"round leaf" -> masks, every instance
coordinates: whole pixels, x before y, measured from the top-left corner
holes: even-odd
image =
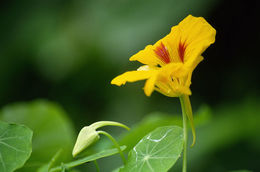
[[[3,172],[11,172],[23,166],[27,159],[30,157],[32,149],[32,138],[33,132],[28,128],[23,125],[11,124],[6,123],[0,121],[0,171]]]
[[[59,106],[57,104],[42,100],[32,101],[34,102],[24,103],[18,103],[4,107],[0,113],[0,118],[4,121],[15,123],[24,124],[33,130],[34,134],[32,142],[32,149],[33,149],[31,157],[25,165],[24,168],[19,170],[21,172],[35,172],[38,167],[48,162],[55,153],[61,148],[63,149],[63,154],[62,159],[65,160],[69,159],[71,156],[71,151],[74,141],[75,137],[73,129],[69,120],[66,114],[63,109]]]
[[[183,148],[183,131],[181,127],[175,126],[168,126],[164,127],[160,127],[156,129],[150,133],[140,140],[138,144],[129,152],[129,157],[126,166],[119,171],[123,172],[135,172],[139,171],[146,172],[161,172],[168,171],[174,164],[180,156]]]

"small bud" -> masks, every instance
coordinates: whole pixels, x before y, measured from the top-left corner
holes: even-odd
[[[81,131],[80,131],[73,149],[72,154],[74,158],[77,155],[92,144],[96,142],[100,137],[97,131],[96,130],[101,127],[106,126],[118,126],[126,129],[128,130],[130,129],[126,126],[120,123],[111,121],[101,121],[94,123],[89,126],[86,126],[81,129]]]
[[[87,127],[82,128],[81,131],[80,131],[76,141],[75,145],[73,149],[73,154],[72,152],[73,157],[74,157],[81,152],[86,148],[98,140],[100,137],[95,129],[96,128],[94,128],[90,126],[85,126]]]

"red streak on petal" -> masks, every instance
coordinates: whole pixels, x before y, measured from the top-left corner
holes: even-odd
[[[160,60],[161,60],[165,63],[167,64],[170,63],[170,55],[167,49],[163,43],[161,42],[160,46],[156,47],[157,48],[153,51],[156,53]]]
[[[178,51],[179,56],[181,61],[182,61],[183,64],[184,62],[184,58],[186,47],[185,41],[184,43],[180,42],[179,44]]]

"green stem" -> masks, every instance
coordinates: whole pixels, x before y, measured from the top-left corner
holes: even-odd
[[[94,159],[94,163],[96,167],[97,171],[98,172],[100,172],[100,170],[99,166],[96,159],[95,161]]]
[[[64,168],[69,169],[70,169],[77,166],[93,161],[101,158],[113,155],[118,153],[118,149],[117,151],[114,149],[109,149],[111,150],[107,150],[111,153],[105,153],[106,151],[104,153],[103,151],[98,153],[87,156],[80,159],[77,159],[77,160],[66,163],[63,163],[59,166],[54,167],[49,170],[49,172],[58,172],[63,170]],[[127,147],[125,146],[123,146],[122,145],[121,150],[123,150]]]
[[[184,96],[180,96],[181,108],[182,108],[183,124],[183,135],[184,139],[183,146],[183,163],[182,172],[186,172],[187,170],[187,144],[188,140],[187,133],[188,135],[187,130],[187,119],[186,114],[187,116],[186,111],[188,109],[186,109]]]
[[[66,171],[66,167],[64,163],[61,163],[61,172],[65,172]]]
[[[113,142],[115,146],[118,150],[124,164],[126,164],[126,160],[122,151],[119,145],[115,139],[108,133],[104,131],[98,131],[99,134],[102,134],[106,136]]]
[[[52,169],[52,167],[57,160],[61,154],[62,153],[62,149],[59,149],[56,153],[52,158],[50,162],[48,164],[48,171],[51,167]]]
[[[90,125],[92,127],[96,129],[101,128],[99,127],[110,126],[116,126],[124,128],[128,130],[130,130],[130,128],[125,125],[118,122],[110,121],[98,121],[100,122],[96,122]]]

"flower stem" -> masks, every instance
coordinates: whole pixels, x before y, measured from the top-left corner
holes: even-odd
[[[96,167],[97,171],[98,172],[100,172],[100,170],[99,166],[96,159],[95,161],[94,159],[94,163]]]
[[[102,134],[106,136],[113,142],[115,146],[118,150],[124,164],[126,164],[126,160],[124,155],[119,145],[115,139],[108,133],[104,131],[98,131],[99,134]]]
[[[180,95],[181,108],[182,108],[183,124],[183,139],[184,137],[183,146],[183,163],[182,172],[186,172],[187,170],[187,145],[188,139],[187,135],[188,133],[187,128],[188,130],[187,125],[187,110],[185,104],[186,103],[185,99],[185,95],[181,96]]]

